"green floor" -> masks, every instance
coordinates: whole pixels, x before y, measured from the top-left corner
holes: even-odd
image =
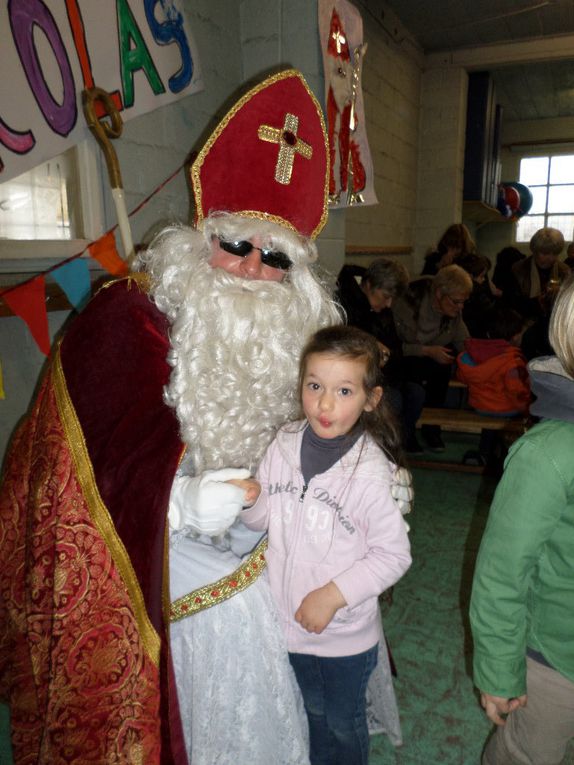
[[[410,519],[413,562],[411,569],[394,590],[393,603],[384,616],[384,625],[398,671],[395,684],[401,717],[404,744],[395,750],[385,737],[373,737],[370,764],[377,765],[396,763],[402,765],[479,765],[481,750],[490,728],[478,703],[470,677],[470,647],[467,617],[468,597],[474,561],[494,485],[494,479],[474,474],[418,469],[414,469],[415,507]]]

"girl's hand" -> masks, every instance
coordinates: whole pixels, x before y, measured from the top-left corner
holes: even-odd
[[[295,620],[300,623],[305,630],[313,633],[320,634],[330,622],[338,609],[346,605],[346,602],[339,589],[334,582],[329,582],[328,584],[307,594],[303,599],[298,609],[295,614]]]
[[[244,490],[245,494],[243,505],[245,507],[250,507],[255,503],[259,496],[261,491],[261,485],[256,479],[252,478],[246,479],[231,479],[227,482],[235,485]]]

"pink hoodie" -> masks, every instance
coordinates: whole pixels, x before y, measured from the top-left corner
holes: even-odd
[[[268,531],[268,549],[266,555],[270,585],[280,612],[289,651],[324,656],[346,656],[363,652],[377,643],[381,635],[378,595],[399,580],[411,565],[410,546],[404,521],[391,493],[391,483],[394,466],[369,436],[362,436],[347,454],[328,470],[315,476],[305,488],[299,461],[304,422],[285,426],[268,449],[257,474],[263,490],[256,504],[242,513],[241,518],[249,528]],[[305,595],[331,581],[335,582],[347,602],[321,634],[308,633],[295,621],[294,615]]]

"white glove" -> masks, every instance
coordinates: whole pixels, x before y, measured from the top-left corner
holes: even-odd
[[[391,493],[397,504],[403,516],[412,511],[414,496],[414,492],[411,473],[405,468],[395,466],[394,472],[391,485]]]
[[[169,525],[172,530],[178,530],[187,527],[200,534],[206,534],[210,536],[219,536],[231,526],[244,505],[245,493],[240,487],[225,482],[231,479],[249,479],[250,471],[246,469],[225,468],[220,470],[206,471],[198,477],[176,476],[170,496],[168,515]]]

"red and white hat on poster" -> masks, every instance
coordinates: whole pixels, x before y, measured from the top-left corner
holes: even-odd
[[[327,46],[327,53],[335,58],[341,59],[344,61],[350,61],[350,50],[345,31],[339,16],[335,8],[333,8],[331,18],[329,36]]]
[[[316,237],[326,223],[328,206],[328,141],[321,107],[300,72],[290,69],[269,77],[246,93],[233,107],[216,128],[191,166],[191,181],[196,204],[197,225],[212,212],[224,211],[275,222],[308,237]]]

